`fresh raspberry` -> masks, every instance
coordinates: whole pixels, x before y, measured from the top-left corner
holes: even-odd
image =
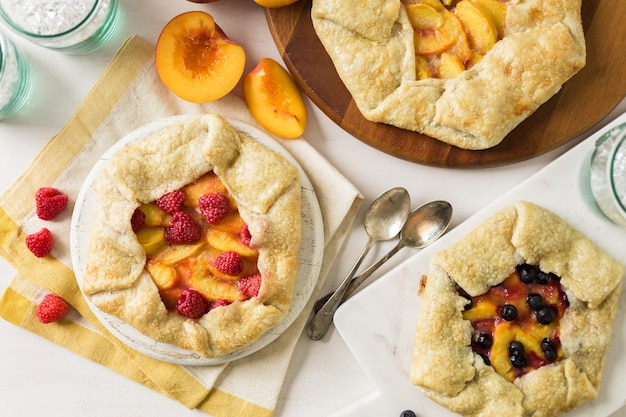
[[[59,192],[57,189],[50,187],[43,187],[38,189],[35,196],[36,204],[36,212],[38,217],[43,220],[51,220],[64,210],[67,206],[68,202],[68,196]]]
[[[138,209],[135,209],[131,218],[131,226],[134,233],[136,233],[143,228],[143,227],[145,223],[145,214],[142,210]]]
[[[237,252],[232,251],[224,252],[217,257],[215,267],[221,272],[228,275],[236,275],[240,273],[243,269],[243,263],[240,256]]]
[[[254,297],[258,295],[261,286],[262,280],[262,275],[259,273],[247,276],[240,279],[237,283],[237,287],[238,291],[248,297]]]
[[[221,299],[220,300],[216,300],[210,303],[210,307],[209,310],[212,310],[218,307],[226,306],[230,304],[227,300]]]
[[[186,198],[186,196],[184,192],[180,190],[175,190],[164,195],[156,200],[156,205],[160,208],[167,213],[172,215],[181,210],[182,205]]]
[[[69,305],[60,296],[50,293],[43,298],[43,299],[36,309],[36,315],[39,321],[43,323],[50,323],[58,320],[64,317],[69,312]]]
[[[184,212],[180,211],[173,215],[169,226],[165,232],[166,239],[171,243],[178,244],[192,244],[196,242],[200,239],[202,231],[200,226],[194,222],[192,218]]]
[[[245,225],[241,228],[239,236],[241,241],[245,246],[250,247],[252,238],[247,224],[243,224]]]
[[[53,237],[51,232],[46,228],[42,228],[41,230],[35,233],[27,235],[25,239],[25,243],[28,249],[37,257],[45,257],[50,253],[52,249]]]
[[[199,318],[208,312],[210,307],[209,303],[201,294],[194,290],[190,289],[183,290],[178,298],[178,302],[176,306],[178,313],[186,317],[193,319]]]
[[[212,192],[212,193],[201,195],[198,200],[199,209],[209,224],[214,224],[218,222],[227,214],[230,209],[228,198],[223,193],[217,192]]]

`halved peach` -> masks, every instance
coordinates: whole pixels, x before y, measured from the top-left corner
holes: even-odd
[[[241,78],[245,65],[245,51],[240,45],[230,40],[216,23],[210,14],[200,11],[191,11],[176,16],[164,27],[157,41],[155,56],[155,63],[158,74],[163,83],[177,96],[187,101],[199,103],[209,102],[220,98],[232,91]]]
[[[261,6],[268,8],[275,8],[284,7],[294,3],[299,0],[254,0],[255,2]]]
[[[280,137],[288,139],[295,138],[302,135],[305,129],[307,118],[306,108],[301,94],[295,82],[289,73],[278,63],[270,58],[263,58],[255,68],[244,77],[243,84],[243,93],[246,104],[252,115],[266,130]]]

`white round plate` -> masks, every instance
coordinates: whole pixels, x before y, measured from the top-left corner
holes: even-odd
[[[268,135],[245,123],[229,119],[230,124],[264,146],[282,155],[299,169],[302,187],[302,242],[299,251],[297,276],[289,312],[281,322],[264,334],[251,345],[218,358],[206,358],[192,351],[170,344],[160,342],[146,336],[127,323],[116,317],[102,311],[86,299],[90,307],[98,319],[110,332],[127,345],[139,352],[155,359],[180,365],[197,366],[214,365],[229,362],[251,354],[266,346],[282,334],[300,314],[309,300],[318,279],[323,257],[324,241],[322,214],[312,184],[299,164],[284,148]],[[111,156],[128,145],[146,138],[167,126],[185,121],[194,116],[174,116],[150,123],[128,134],[111,147],[96,163],[87,177],[77,197],[71,223],[70,236],[72,263],[78,283],[81,289],[87,261],[89,243],[91,235],[91,219],[96,196],[93,188],[98,175]]]

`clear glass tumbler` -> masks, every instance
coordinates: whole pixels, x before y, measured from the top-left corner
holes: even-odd
[[[626,227],[626,122],[611,129],[599,138],[591,155],[585,171],[591,196],[604,215],[618,225]]]
[[[71,54],[82,54],[94,51],[111,38],[117,26],[119,18],[119,7],[118,0],[0,0],[0,15],[11,30],[34,43],[49,48]]]
[[[4,36],[0,31],[0,120],[7,118],[17,112],[26,102],[29,96],[32,84],[32,73],[29,63],[21,52],[8,37]]]

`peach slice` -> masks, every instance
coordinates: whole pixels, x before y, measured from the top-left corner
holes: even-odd
[[[469,0],[462,0],[456,6],[455,13],[461,22],[470,42],[471,47],[477,52],[484,55],[492,48],[497,40],[497,32],[495,24],[489,15],[483,12],[482,10]]]
[[[137,232],[137,240],[143,248],[149,258],[150,257],[162,251],[168,247],[168,244],[165,235],[164,229],[160,227],[155,227],[145,226]]]
[[[301,94],[295,82],[288,72],[278,63],[270,58],[263,58],[255,68],[244,77],[243,84],[243,93],[246,104],[252,115],[266,130],[282,138],[290,139],[301,136],[304,132],[307,120],[306,108]]]
[[[139,208],[145,215],[145,225],[150,227],[155,226],[161,226],[165,225],[169,223],[169,216],[166,212],[161,209],[154,202],[140,206]]]
[[[444,19],[441,13],[430,5],[420,3],[404,4],[404,6],[410,23],[415,30],[435,30],[442,26]]]
[[[428,60],[424,57],[420,55],[415,55],[416,73],[416,79],[418,80],[432,77],[432,74]]]
[[[463,63],[460,58],[456,55],[444,52],[441,56],[437,67],[440,78],[453,78],[457,76],[465,70]]]
[[[498,0],[471,0],[475,5],[491,18],[494,23],[496,27],[498,40],[504,37],[505,26],[506,22],[507,6],[506,4]]]
[[[177,275],[176,271],[173,267],[159,263],[150,261],[146,265],[146,270],[151,276],[154,282],[159,290],[163,290],[172,288],[177,282]]]
[[[199,103],[209,102],[220,98],[232,91],[241,78],[245,67],[245,53],[243,48],[238,44],[230,40],[216,23],[210,14],[200,11],[191,11],[176,16],[164,27],[158,39],[155,54],[155,63],[158,74],[163,83],[177,96],[187,101]]]
[[[240,254],[241,256],[250,257],[258,256],[258,251],[243,244],[236,235],[236,237],[230,233],[216,229],[209,229],[206,234],[207,243],[221,252],[234,251]]]

